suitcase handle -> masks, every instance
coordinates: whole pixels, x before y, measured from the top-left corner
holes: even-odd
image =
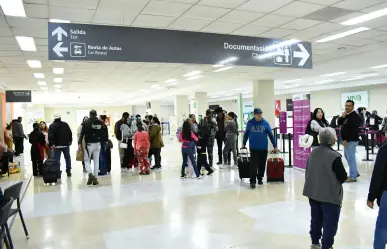
[[[270,155],[270,157],[273,163],[274,160],[278,161],[280,159],[280,155],[279,157],[280,153],[273,153],[273,151]]]

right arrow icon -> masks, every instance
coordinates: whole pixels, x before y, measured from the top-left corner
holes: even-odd
[[[63,28],[59,26],[59,27],[55,29],[52,33],[52,37],[53,36],[57,35],[58,39],[58,41],[62,41],[62,37],[63,35],[67,37],[68,34],[67,33]]]
[[[309,52],[306,50],[303,44],[297,44],[301,51],[294,51],[293,53],[293,57],[297,58],[301,58],[301,60],[298,65],[299,66],[301,67],[305,65],[310,56]]]

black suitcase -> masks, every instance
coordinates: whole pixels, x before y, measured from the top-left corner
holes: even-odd
[[[59,166],[57,162],[54,158],[54,152],[52,151],[50,151],[48,160],[47,158],[43,164],[43,180],[45,184],[57,183],[57,181],[61,176],[60,166]]]
[[[238,166],[239,176],[241,180],[244,178],[250,178],[250,161],[251,159],[248,153],[248,150],[246,149],[241,149],[239,154],[238,161]]]

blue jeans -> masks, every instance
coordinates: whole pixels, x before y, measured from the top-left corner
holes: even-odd
[[[384,191],[382,197],[380,204],[378,217],[377,218],[374,241],[374,249],[385,249],[385,247],[387,243],[387,191]]]
[[[312,199],[308,199],[311,207],[311,228],[310,233],[313,245],[319,245],[322,237],[322,245],[321,249],[331,249],[334,243],[334,238],[337,232],[339,219],[340,216],[341,206],[335,204],[320,202],[316,201]]]
[[[194,143],[190,143],[186,142],[182,144],[184,145],[183,146],[188,148],[182,148],[182,153],[183,161],[182,165],[181,174],[182,177],[185,176],[185,169],[188,164],[188,158],[189,158],[191,162],[195,172],[196,176],[198,177],[200,176],[196,163],[194,156],[193,149]],[[190,147],[187,147],[188,146]]]
[[[358,141],[352,141],[350,142],[349,142],[347,147],[345,148],[344,149],[344,155],[349,165],[349,178],[356,180],[358,176],[358,173],[356,161],[356,146],[358,145]]]
[[[71,163],[70,148],[68,147],[64,147],[66,148],[56,148],[55,151],[55,158],[60,168],[61,162],[60,164],[61,157],[61,153],[63,152],[66,163],[66,172],[71,172]]]

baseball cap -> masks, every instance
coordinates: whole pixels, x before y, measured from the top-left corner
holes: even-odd
[[[263,113],[261,109],[259,108],[255,108],[254,111],[254,115]]]
[[[61,114],[59,113],[54,113],[53,116],[54,120],[57,119],[61,118]]]

